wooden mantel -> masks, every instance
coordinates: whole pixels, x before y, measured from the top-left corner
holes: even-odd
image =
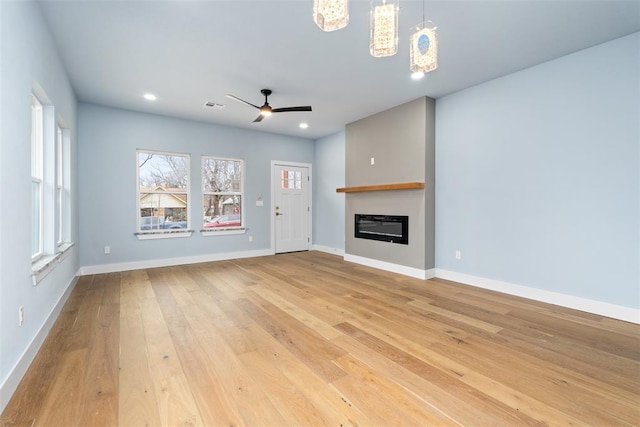
[[[373,185],[361,186],[338,188],[336,190],[337,193],[347,193],[357,192],[378,191],[397,190],[416,189],[421,189],[425,188],[425,184],[422,182],[406,182],[402,183],[386,184]]]

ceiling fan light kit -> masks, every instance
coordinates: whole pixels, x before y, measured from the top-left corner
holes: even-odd
[[[372,0],[370,11],[370,52],[373,57],[382,57],[396,55],[398,48],[398,30],[399,0]],[[424,19],[425,0],[422,0],[422,11],[423,23],[411,29],[410,44],[410,69],[413,73],[412,78],[417,80],[427,73],[438,68],[438,55],[436,27],[432,22]],[[348,5],[348,0],[313,0],[313,19],[317,26],[324,31],[334,31],[345,27],[349,22]]]
[[[259,110],[259,116],[252,122],[261,122],[264,118],[272,115],[272,113],[291,112],[308,112],[312,111],[312,106],[300,106],[292,107],[272,108],[268,102],[268,98],[273,92],[269,89],[262,89],[260,92],[265,98],[264,104],[262,106],[258,106],[242,99],[231,94],[226,94],[225,96],[230,99],[246,104],[255,108]]]

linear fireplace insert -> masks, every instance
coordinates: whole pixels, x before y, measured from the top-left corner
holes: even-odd
[[[408,245],[408,216],[383,215],[369,214],[355,214],[355,237],[359,238],[383,241],[400,244]]]

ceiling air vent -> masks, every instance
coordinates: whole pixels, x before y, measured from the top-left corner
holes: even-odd
[[[224,109],[225,105],[213,102],[207,102],[203,105],[206,107],[211,108],[218,110]]]

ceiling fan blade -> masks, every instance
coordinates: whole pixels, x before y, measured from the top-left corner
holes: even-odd
[[[230,94],[226,94],[225,96],[230,99],[249,105],[255,108],[259,109],[261,108],[249,102]]]
[[[253,123],[260,122],[264,119],[265,116],[261,114],[253,121]]]
[[[291,107],[277,108],[272,109],[273,114],[274,113],[279,112],[299,112],[312,111],[312,107],[310,106],[299,106],[295,107]]]

